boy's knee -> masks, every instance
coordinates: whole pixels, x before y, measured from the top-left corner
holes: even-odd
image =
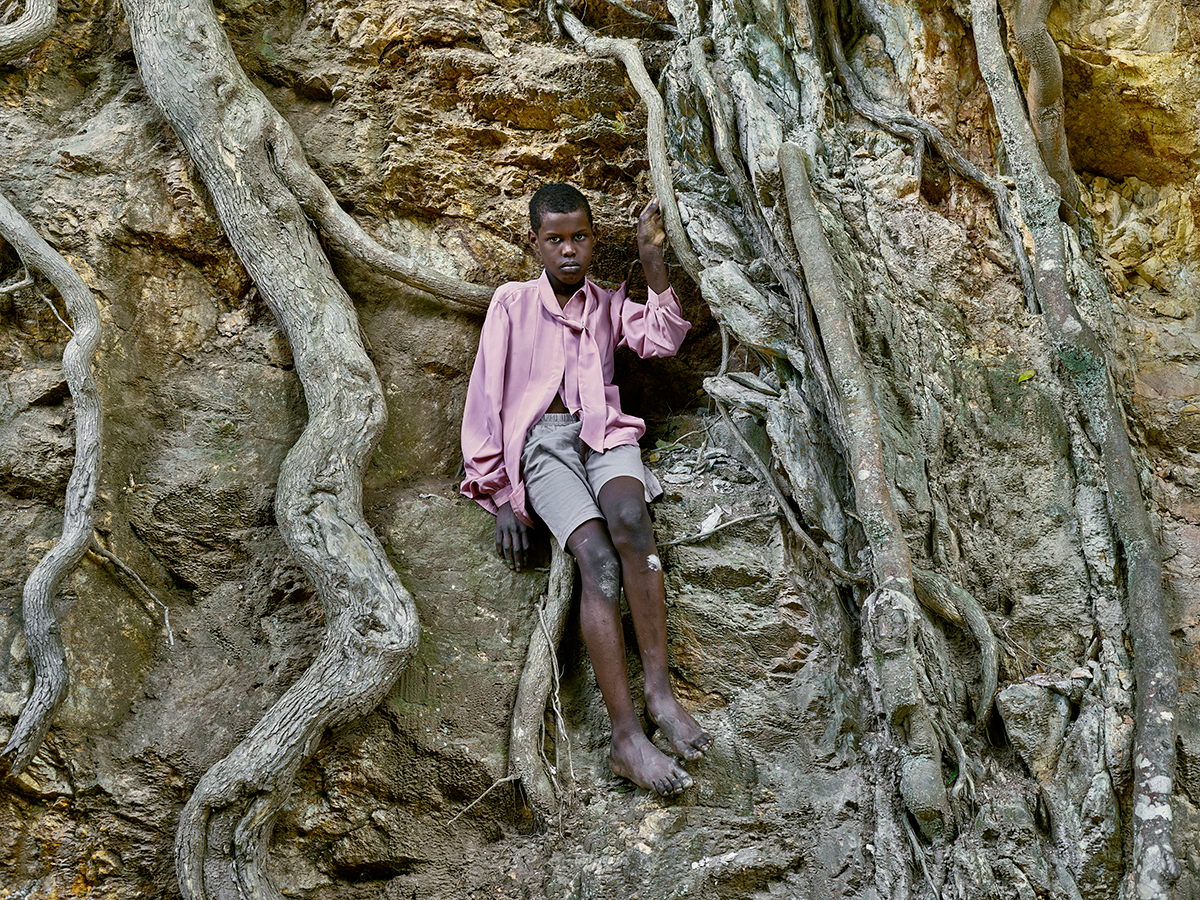
[[[632,551],[640,553],[653,547],[653,529],[646,504],[638,497],[620,502],[608,511],[608,528],[614,545],[623,556]]]
[[[585,586],[592,585],[606,598],[611,599],[616,597],[619,592],[621,570],[619,557],[610,545],[593,542],[576,554],[576,559],[579,566],[580,574]]]

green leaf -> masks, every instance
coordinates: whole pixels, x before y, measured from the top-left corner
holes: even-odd
[[[1036,373],[1035,369],[1028,369],[1020,373],[1017,380],[1018,384],[1022,383],[1035,377]]]

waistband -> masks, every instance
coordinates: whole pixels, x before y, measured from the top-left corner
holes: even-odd
[[[578,415],[570,413],[546,413],[534,424],[553,426],[561,426],[573,424],[579,421]]]

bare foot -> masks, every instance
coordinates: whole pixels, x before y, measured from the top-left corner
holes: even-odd
[[[646,789],[664,796],[676,795],[692,785],[693,781],[690,775],[649,741],[639,729],[625,739],[619,739],[614,735],[610,750],[610,767],[616,775],[625,778]]]
[[[653,724],[658,727],[679,755],[688,760],[698,760],[712,745],[714,740],[677,701],[673,696],[668,696],[667,700],[652,704],[647,700],[647,716]]]

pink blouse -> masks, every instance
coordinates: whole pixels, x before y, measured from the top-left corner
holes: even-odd
[[[520,471],[520,458],[526,434],[548,408],[558,392],[569,409],[580,416],[583,440],[598,452],[620,445],[635,445],[645,430],[644,420],[621,412],[618,388],[612,384],[614,350],[627,345],[642,358],[674,356],[690,327],[672,288],[659,295],[651,291],[645,304],[626,299],[624,284],[613,293],[588,280],[562,309],[544,272],[539,279],[522,283],[510,282],[497,289],[486,316],[466,399],[461,437],[466,476],[460,490],[494,513],[507,502],[524,522],[530,523]]]

